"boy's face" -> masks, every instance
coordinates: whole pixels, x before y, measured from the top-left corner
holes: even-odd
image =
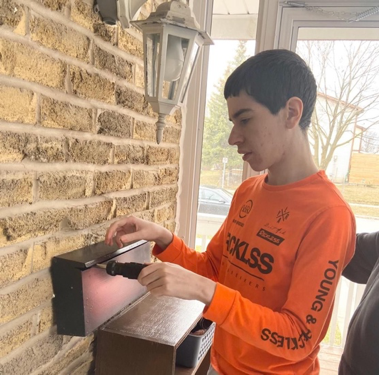
[[[268,108],[258,103],[243,91],[237,97],[229,97],[227,101],[229,117],[233,124],[229,139],[229,144],[238,146],[238,153],[242,154],[242,159],[250,164],[252,169],[256,171],[261,171],[269,169],[278,164],[285,158],[287,139],[286,124],[286,112],[283,107],[275,116],[270,112]]]

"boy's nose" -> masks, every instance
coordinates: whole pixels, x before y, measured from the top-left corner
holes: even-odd
[[[228,143],[231,145],[237,145],[241,143],[242,142],[242,138],[240,134],[237,131],[235,126],[233,126],[228,139]]]

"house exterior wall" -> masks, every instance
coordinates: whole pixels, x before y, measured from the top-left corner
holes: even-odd
[[[104,25],[92,11],[92,0],[3,0],[0,6],[0,296],[0,374],[57,374],[63,371],[72,375],[92,373],[94,366],[94,334],[84,338],[57,335],[52,306],[53,291],[49,267],[52,257],[102,240],[107,228],[116,217],[132,214],[157,222],[174,231],[179,164],[179,144],[182,120],[180,110],[168,119],[163,141],[159,147],[155,141],[155,122],[157,118],[144,98],[142,35],[134,28],[128,30]],[[150,0],[143,8],[141,17],[145,17],[157,5]]]
[[[367,154],[354,152],[352,155],[351,166],[349,178],[349,183],[354,183],[368,185],[379,185],[379,154]]]

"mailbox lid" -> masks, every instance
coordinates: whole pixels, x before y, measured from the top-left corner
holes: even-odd
[[[104,241],[86,246],[85,247],[62,254],[53,258],[53,261],[59,262],[60,261],[65,262],[66,260],[68,264],[73,267],[82,269],[86,269],[94,266],[94,265],[108,261],[114,258],[119,255],[132,251],[138,247],[148,243],[147,241],[141,240],[129,244],[122,248],[118,248],[117,243],[110,246],[104,243]]]

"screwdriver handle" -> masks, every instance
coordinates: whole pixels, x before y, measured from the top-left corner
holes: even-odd
[[[127,278],[132,279],[137,279],[141,270],[148,265],[144,264],[134,262],[122,263],[115,261],[109,261],[106,266],[106,271],[109,275],[113,276],[120,275]]]

